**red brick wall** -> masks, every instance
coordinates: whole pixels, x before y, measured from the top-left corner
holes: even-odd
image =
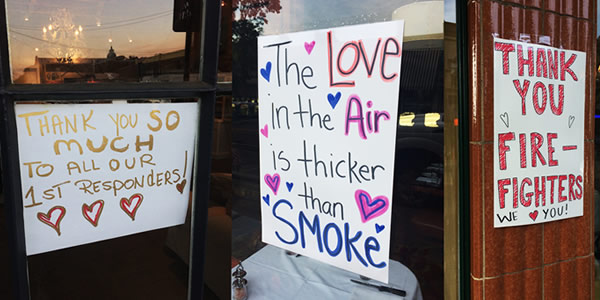
[[[545,0],[519,0],[507,1],[473,0],[468,2],[468,30],[470,66],[470,145],[471,189],[470,193],[471,209],[471,293],[473,299],[592,299],[593,289],[593,193],[594,189],[593,170],[595,80],[596,41],[596,0],[549,1]],[[529,34],[532,43],[537,43],[539,36],[550,36],[550,46],[587,52],[585,125],[584,216],[544,224],[494,229],[493,224],[493,131],[493,77],[493,34],[505,39],[520,40],[522,34]]]

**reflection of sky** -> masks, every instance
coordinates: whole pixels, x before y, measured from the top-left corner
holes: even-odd
[[[7,0],[7,7],[11,56],[11,62],[14,72],[18,74],[26,67],[34,64],[34,56],[45,57],[55,57],[58,48],[77,47],[81,52],[81,57],[96,58],[105,58],[111,45],[108,39],[112,39],[112,45],[117,55],[141,57],[183,49],[185,41],[185,33],[174,33],[172,29],[173,1],[155,0],[54,0],[50,1],[40,0]],[[72,19],[75,30],[81,25],[83,29],[79,35],[75,36],[72,30],[62,36],[58,33],[54,39],[47,33],[44,40],[43,27],[50,24],[50,17],[57,15],[58,11],[66,8]]]
[[[456,23],[456,0],[444,0],[444,21],[452,23]]]

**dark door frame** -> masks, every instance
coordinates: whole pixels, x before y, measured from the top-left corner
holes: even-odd
[[[79,100],[112,99],[186,98],[197,98],[200,106],[198,126],[198,135],[206,138],[196,139],[194,167],[194,176],[190,246],[190,259],[188,283],[188,299],[201,299],[203,294],[203,278],[207,213],[207,201],[209,194],[211,154],[211,145],[213,126],[215,97],[217,89],[217,71],[221,1],[215,0],[199,1],[198,9],[201,16],[201,28],[202,44],[198,54],[201,59],[201,81],[172,83],[116,83],[102,84],[24,85],[12,84],[9,60],[7,17],[5,0],[0,0],[0,14],[3,18],[0,27],[0,147],[7,227],[12,294],[15,299],[30,299],[28,272],[28,263],[25,246],[22,193],[20,181],[20,172],[14,102],[49,100],[66,103]]]
[[[458,110],[459,130],[458,137],[459,159],[459,184],[458,188],[459,192],[459,202],[458,233],[459,241],[459,299],[471,299],[470,246],[471,242],[470,231],[470,192],[469,137],[470,120],[469,117],[470,105],[468,79],[469,81],[468,72],[469,61],[468,52],[468,35],[467,2],[455,0],[456,12],[457,52],[458,84]]]

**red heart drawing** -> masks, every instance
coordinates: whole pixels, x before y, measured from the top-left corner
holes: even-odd
[[[536,209],[536,211],[529,213],[530,218],[534,221],[535,221],[538,215],[538,211]]]
[[[123,197],[120,201],[120,206],[123,211],[129,216],[131,217],[132,221],[136,220],[135,219],[135,216],[140,205],[141,205],[143,198],[142,194],[137,193],[133,195],[128,199]]]
[[[176,189],[182,194],[183,194],[184,188],[187,182],[186,179],[184,179],[178,184],[176,184]]]
[[[85,202],[82,206],[82,211],[84,218],[88,221],[95,227],[97,227],[99,218],[102,212],[104,204],[104,200],[98,200],[94,202],[89,207]]]
[[[47,225],[51,227],[56,231],[59,236],[61,235],[60,228],[60,222],[64,217],[66,213],[66,209],[62,206],[55,206],[50,209],[47,214],[41,213],[43,212],[38,212],[37,217],[40,221]]]

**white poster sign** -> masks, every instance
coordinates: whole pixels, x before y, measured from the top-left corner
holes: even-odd
[[[184,223],[187,211],[197,120],[197,103],[129,104],[19,104],[15,106],[20,160],[24,218],[27,254],[31,255],[78,245]]]
[[[264,242],[385,282],[388,278],[394,160],[403,30],[403,21],[396,21],[262,37],[258,39],[259,120],[262,236]]]
[[[515,41],[496,38],[494,44],[494,227],[503,227],[541,223],[575,217],[583,215],[584,137],[585,74],[586,53]]]

